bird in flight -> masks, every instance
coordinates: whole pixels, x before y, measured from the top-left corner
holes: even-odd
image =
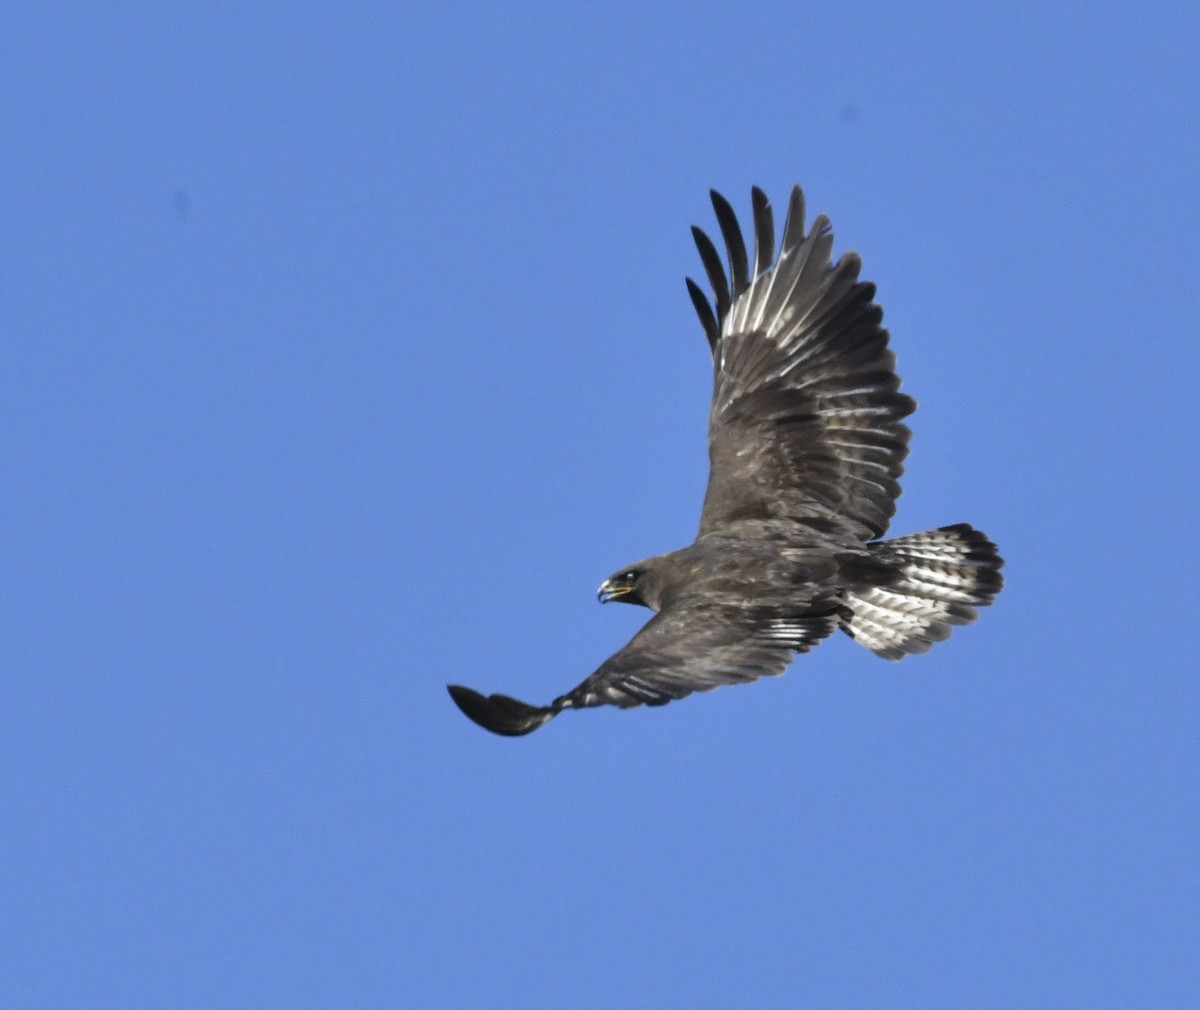
[[[965,523],[883,541],[894,510],[911,431],[904,422],[917,403],[902,392],[872,284],[858,280],[862,261],[852,252],[833,262],[829,220],[821,215],[805,233],[805,199],[798,185],[791,194],[778,255],[772,206],[760,188],[752,189],[754,236],[752,261],[733,209],[715,190],[710,196],[728,257],[728,274],[713,241],[697,227],[693,233],[714,301],[689,277],[686,284],[713,356],[714,386],[709,423],[710,477],[694,544],[623,568],[599,586],[599,599],[647,606],[655,614],[630,642],[576,687],[542,707],[452,684],[448,690],[461,711],[483,728],[508,737],[528,734],[566,710],[600,706],[661,705],[697,692],[783,673],[791,661],[840,629],[879,656],[895,661],[928,650],[994,600],[1003,585],[998,549],[981,533]]]

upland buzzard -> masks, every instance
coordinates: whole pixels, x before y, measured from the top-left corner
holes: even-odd
[[[860,257],[850,252],[833,263],[830,223],[821,215],[806,235],[804,194],[793,188],[778,256],[771,205],[761,189],[752,190],[754,228],[753,262],[730,204],[715,191],[710,195],[728,256],[728,274],[711,239],[697,227],[692,231],[716,304],[689,278],[686,284],[713,354],[714,390],[709,425],[710,477],[696,541],[691,546],[626,567],[601,584],[599,598],[643,605],[656,613],[633,639],[578,686],[542,707],[453,685],[449,693],[466,716],[493,733],[516,736],[531,732],[565,710],[602,705],[661,705],[691,693],[783,673],[796,653],[806,652],[839,628],[873,652],[892,661],[926,651],[993,601],[1003,584],[997,547],[965,523],[880,542],[893,515],[910,432],[904,421],[917,404],[900,389],[873,284],[859,281]]]

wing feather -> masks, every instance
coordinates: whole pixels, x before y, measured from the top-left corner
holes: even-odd
[[[700,287],[690,278],[686,278],[687,288],[695,309],[703,327],[711,349],[715,349],[720,337],[720,327],[712,308]]]
[[[715,379],[709,432],[711,473],[701,521],[701,534],[724,530],[740,522],[786,518],[835,527],[863,542],[883,535],[893,515],[910,434],[903,421],[915,408],[915,402],[901,392],[873,284],[860,281],[861,259],[851,252],[832,262],[833,238],[828,219],[820,215],[806,233],[804,196],[798,186],[792,191],[779,256],[773,254],[774,228],[769,204],[759,189],[752,192],[755,227],[755,275],[744,282],[739,270],[746,257],[741,231],[727,202],[713,194],[713,203],[730,258],[732,293],[714,245],[700,228],[692,229],[716,297],[715,312],[693,283],[689,288],[713,350]]]
[[[736,215],[728,202],[714,190],[710,192],[711,200],[726,247],[729,262],[732,285],[732,297],[736,299],[746,290],[750,281],[748,256],[743,236]]]
[[[684,604],[664,609],[648,622],[626,647],[611,657],[577,687],[545,706],[534,706],[500,694],[487,696],[455,684],[448,689],[460,710],[479,725],[501,735],[518,736],[532,732],[566,709],[613,705],[623,708],[663,705],[696,692],[782,674],[796,653],[806,652],[838,628],[838,614],[781,616],[774,612],[757,614],[740,605]]]
[[[728,312],[731,304],[731,300],[728,283],[720,257],[710,238],[699,228],[693,227],[692,232],[701,260],[714,293],[718,318],[723,319]]]
[[[643,704],[660,704],[728,684],[743,683],[784,672],[794,654],[807,651],[837,628],[837,615],[780,617],[776,614],[757,615],[741,606],[685,605],[666,608],[649,621],[628,645],[600,666],[596,672],[566,696],[566,707],[589,707],[606,703],[626,707]]]
[[[759,187],[752,187],[752,200],[755,225],[756,246],[755,253],[754,277],[760,275],[770,264],[773,258],[775,241],[773,213],[768,197]]]

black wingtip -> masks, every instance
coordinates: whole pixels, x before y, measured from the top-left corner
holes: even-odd
[[[731,304],[731,295],[720,256],[708,235],[700,228],[693,226],[691,232],[710,284],[713,288],[718,319],[723,320]]]
[[[710,197],[726,247],[730,266],[730,280],[732,287],[732,297],[736,299],[750,284],[748,258],[745,243],[735,212],[727,200],[717,190],[710,190]]]
[[[720,327],[709,303],[703,292],[691,278],[686,278],[686,285],[691,299],[705,333],[710,349],[715,351],[720,335]]]
[[[805,240],[805,226],[806,208],[804,194],[799,185],[793,187],[789,200],[787,215],[785,221],[781,252],[785,252],[797,247]]]
[[[495,694],[486,697],[471,689],[458,685],[447,685],[448,692],[461,711],[476,724],[494,733],[504,736],[522,736],[534,731],[558,714],[554,709],[532,706],[507,696]]]
[[[768,197],[762,189],[756,186],[751,191],[755,230],[755,260],[752,274],[755,278],[770,267],[774,259],[775,237],[773,211]]]

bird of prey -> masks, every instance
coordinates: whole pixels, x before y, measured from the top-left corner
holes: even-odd
[[[728,257],[728,274],[713,242],[699,227],[692,230],[715,303],[689,277],[686,284],[713,356],[714,387],[709,424],[710,477],[694,544],[623,568],[599,586],[599,598],[646,606],[655,614],[630,642],[576,687],[542,707],[456,685],[447,688],[461,711],[483,728],[508,737],[528,734],[567,709],[661,705],[690,694],[785,672],[794,655],[808,651],[839,628],[874,653],[891,661],[926,651],[993,601],[1003,585],[998,549],[981,533],[965,523],[881,541],[893,515],[910,434],[904,422],[917,404],[901,391],[873,284],[858,280],[862,261],[852,252],[833,262],[829,220],[820,215],[806,233],[804,196],[794,187],[777,255],[772,207],[761,189],[752,189],[754,236],[752,262],[735,213],[715,190],[710,196]]]

